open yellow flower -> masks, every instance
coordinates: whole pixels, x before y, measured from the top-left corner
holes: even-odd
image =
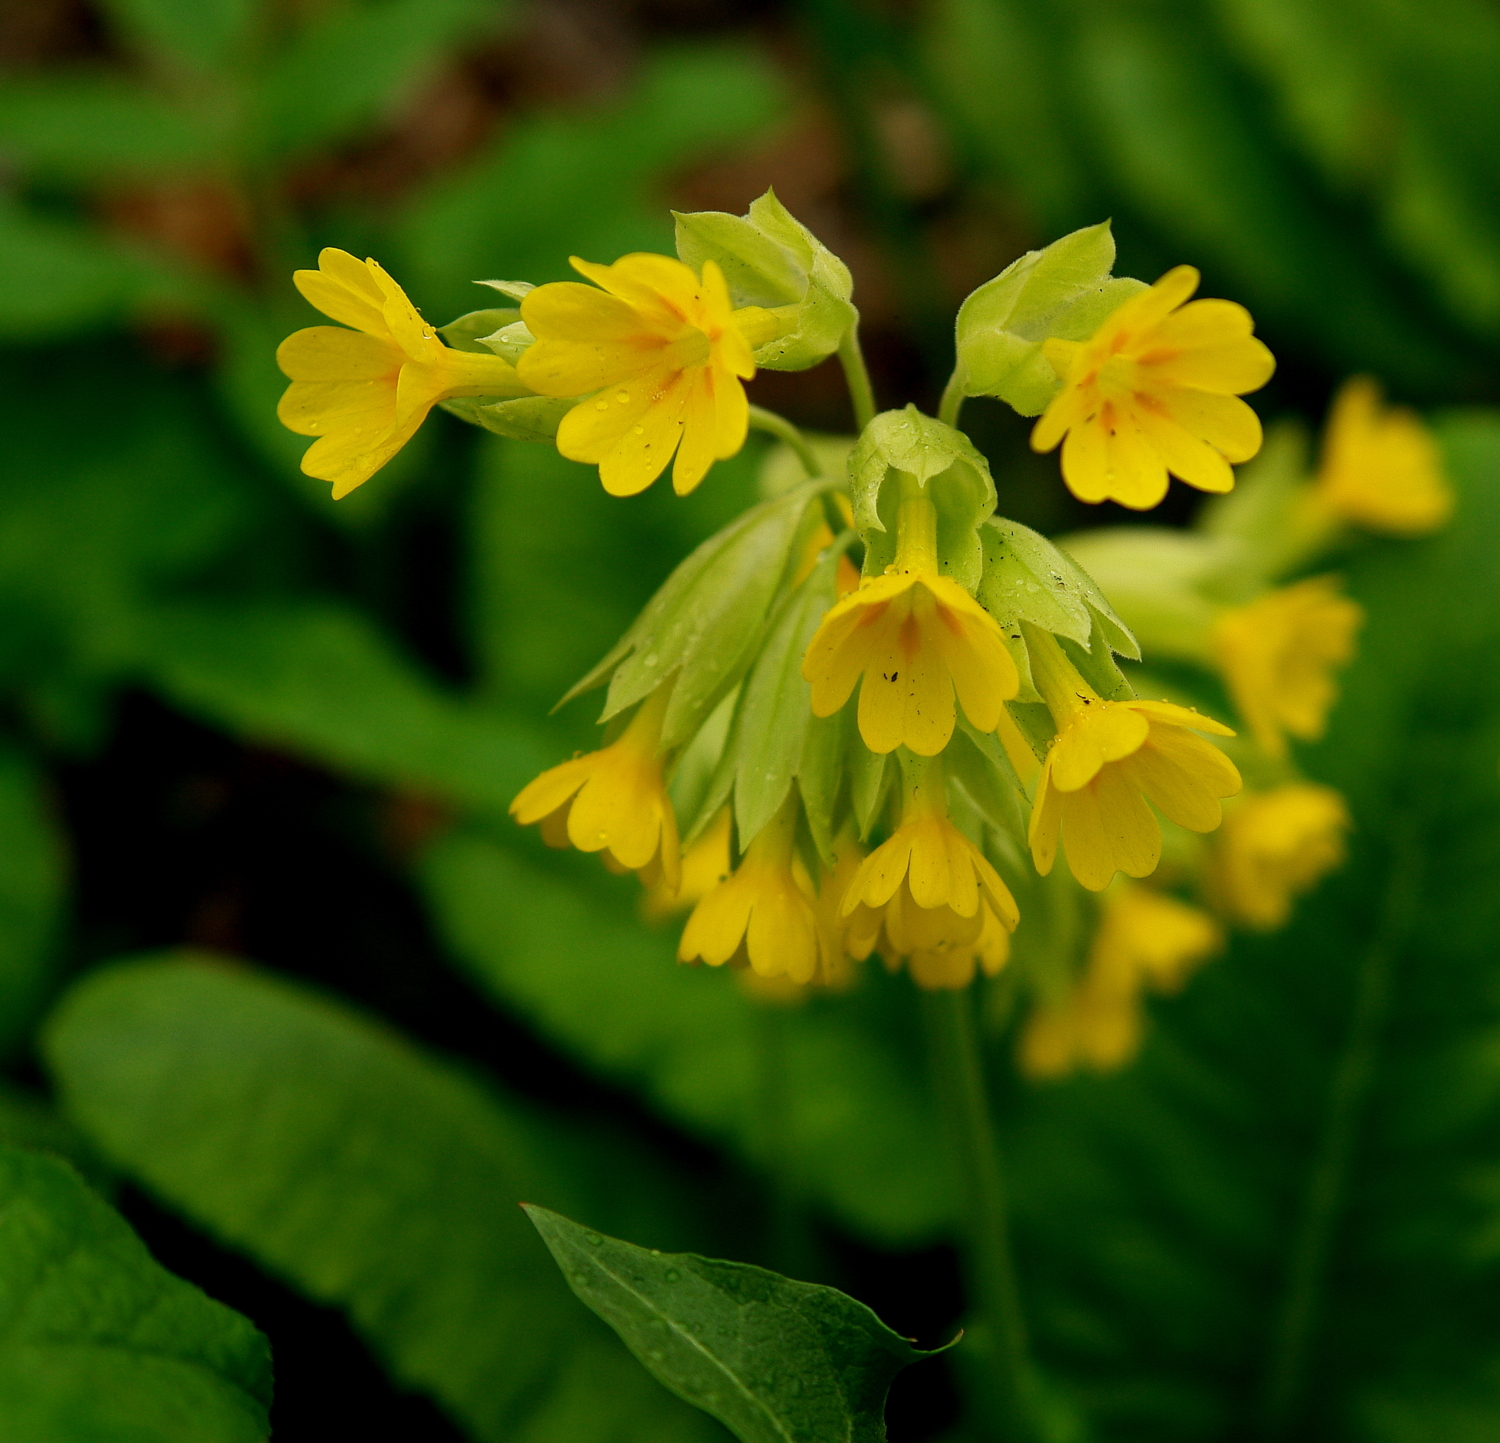
[[[277,416],[292,432],[317,437],[300,464],[306,474],[333,483],[333,499],[340,499],[368,479],[406,444],[438,402],[459,396],[513,397],[528,394],[514,367],[498,356],[450,349],[423,320],[405,294],[374,260],[361,261],[341,250],[326,247],[319,255],[319,269],[294,272],[295,286],[314,307],[350,329],[320,325],[295,332],[278,347],[277,363],[291,381],[278,406]]]
[[[522,319],[536,339],[519,361],[520,378],[539,394],[560,397],[585,396],[564,418],[557,434],[558,450],[568,458],[598,465],[603,487],[614,496],[634,495],[649,486],[676,455],[672,482],[678,495],[694,490],[716,459],[726,459],[741,450],[747,434],[748,404],[742,383],[754,375],[753,347],[772,338],[778,328],[773,316],[757,307],[734,311],[722,273],[713,261],[705,262],[702,277],[676,258],[637,252],[606,266],[572,258],[571,265],[596,285],[560,281],[535,288],[521,302]]]
[[[1335,400],[1325,433],[1323,459],[1309,499],[1325,513],[1373,531],[1405,536],[1423,535],[1441,527],[1451,514],[1455,501],[1434,439],[1419,417],[1409,409],[1383,407],[1379,385],[1370,377],[1355,377],[1346,382]]]
[[[1085,502],[1112,500],[1136,509],[1153,508],[1166,494],[1169,473],[1206,492],[1228,492],[1234,484],[1230,464],[1249,460],[1260,448],[1263,433],[1255,412],[1237,396],[1265,385],[1276,365],[1267,347],[1253,336],[1252,318],[1244,308],[1226,300],[1200,300],[1184,305],[1198,286],[1199,272],[1181,265],[1113,311],[1087,343],[1048,339],[1043,350],[1063,384],[1033,428],[1031,445],[1043,453],[1063,442],[1062,473],[1071,492]]]
[[[888,574],[868,579],[827,611],[802,660],[802,676],[810,683],[813,714],[827,717],[842,708],[859,682],[858,727],[867,748],[883,755],[902,745],[920,756],[934,756],[947,746],[955,726],[955,693],[970,722],[980,731],[991,732],[1001,723],[1005,701],[1018,694],[1019,676],[997,622],[957,582],[938,573],[935,512],[929,498],[916,495],[901,502],[897,559]]]
[[[1208,890],[1213,904],[1231,920],[1257,929],[1272,930],[1286,924],[1293,899],[1311,889],[1324,875],[1342,865],[1346,855],[1345,838],[1351,824],[1344,798],[1332,787],[1296,782],[1249,796],[1228,811],[1209,863]]]
[[[1264,750],[1278,759],[1286,754],[1286,735],[1313,741],[1322,735],[1338,690],[1331,672],[1353,658],[1355,634],[1363,619],[1362,607],[1339,592],[1338,578],[1324,575],[1265,593],[1245,606],[1223,610],[1216,618],[1211,639],[1215,656],[1235,705]]]
[[[1138,1052],[1143,1024],[1142,993],[1145,988],[1164,993],[1179,988],[1193,969],[1223,948],[1223,933],[1211,915],[1149,888],[1117,885],[1107,898],[1082,981],[1062,1003],[1039,1006],[1029,1018],[1020,1043],[1020,1066],[1026,1075],[1038,1079],[1064,1076],[1082,1064],[1104,1072],[1122,1066]]]
[[[809,878],[795,863],[794,850],[798,811],[798,797],[794,790],[772,820],[750,841],[738,868],[700,900],[687,922],[677,951],[680,962],[701,961],[715,967],[743,959],[761,977],[785,976],[802,986],[813,982],[820,972],[820,933]]]
[[[929,988],[966,986],[979,968],[991,976],[1001,968],[1009,955],[1009,936],[1020,919],[1010,890],[980,850],[962,833],[947,814],[945,781],[938,763],[922,769],[913,768],[901,822],[893,836],[863,860],[847,888],[840,909],[849,924],[847,945],[854,956],[863,958],[878,946],[891,964],[905,957],[917,984]]]
[[[617,741],[601,750],[579,756],[545,772],[525,787],[510,805],[510,814],[522,825],[539,823],[547,845],[601,853],[619,869],[637,871],[648,886],[662,885],[674,893],[681,881],[681,854],[675,813],[664,782],[659,740],[671,686],[663,684],[642,703]]]

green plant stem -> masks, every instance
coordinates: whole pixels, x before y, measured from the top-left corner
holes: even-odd
[[[937,419],[957,429],[961,409],[967,397],[964,390],[961,369],[955,368],[941,396]]]
[[[1032,1443],[1042,1435],[1037,1421],[1036,1382],[1011,1250],[1006,1186],[986,1087],[972,989],[928,990],[922,997],[932,1070],[959,1166],[966,1212],[965,1264],[979,1325],[973,1341],[986,1351],[995,1434],[1011,1443]]]
[[[794,451],[810,479],[817,479],[822,473],[819,461],[800,429],[776,413],[752,404],[749,408],[749,423],[751,427],[766,433],[781,441]]]
[[[862,432],[876,414],[876,405],[872,386],[860,343],[859,344],[857,324],[850,327],[839,345],[838,356],[844,371],[853,407],[857,431]]]
[[[1285,1283],[1273,1333],[1262,1406],[1263,1436],[1268,1440],[1281,1440],[1293,1433],[1307,1384],[1310,1362],[1325,1295],[1336,1229],[1348,1197],[1351,1173],[1389,1009],[1395,966],[1411,927],[1415,911],[1420,862],[1415,840],[1408,834],[1396,838],[1384,907],[1377,927],[1359,963],[1349,1029],[1329,1086],[1320,1134],[1287,1267]]]

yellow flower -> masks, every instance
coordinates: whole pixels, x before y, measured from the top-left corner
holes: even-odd
[[[353,330],[320,325],[292,333],[277,350],[277,363],[291,381],[278,406],[278,417],[292,432],[318,437],[300,463],[305,474],[333,483],[333,499],[341,498],[367,480],[411,438],[436,403],[453,397],[484,395],[511,397],[527,394],[513,366],[498,356],[449,349],[423,320],[401,289],[374,260],[361,261],[341,250],[326,247],[319,255],[319,270],[299,270],[293,275],[297,288],[315,308]]]
[[[1443,471],[1436,443],[1418,416],[1406,408],[1383,408],[1379,385],[1370,377],[1357,377],[1347,381],[1336,397],[1325,433],[1323,461],[1311,494],[1313,504],[1327,513],[1370,530],[1404,536],[1421,535],[1441,527],[1450,516],[1455,501]]]
[[[1156,506],[1166,494],[1169,472],[1205,492],[1228,492],[1234,484],[1230,464],[1249,460],[1260,447],[1263,432],[1254,411],[1236,397],[1265,385],[1275,368],[1270,351],[1252,335],[1253,323],[1245,308],[1225,300],[1200,300],[1184,305],[1198,285],[1199,272],[1181,265],[1113,311],[1087,343],[1048,339],[1043,352],[1064,383],[1034,427],[1030,444],[1043,453],[1063,442],[1062,473],[1071,492],[1088,503],[1111,499],[1138,510]]]
[[[1084,979],[1063,1003],[1038,1007],[1029,1018],[1020,1045],[1022,1071],[1035,1079],[1064,1076],[1081,1063],[1102,1071],[1120,1067],[1138,1052],[1143,1022],[1141,994],[1145,986],[1161,993],[1178,989],[1196,966],[1223,948],[1223,935],[1212,916],[1148,888],[1121,886],[1111,890],[1092,944]]]
[[[676,453],[672,484],[679,495],[695,489],[715,459],[726,459],[741,450],[747,434],[748,404],[742,382],[755,374],[753,347],[773,336],[776,322],[757,307],[734,312],[722,273],[714,261],[705,262],[701,279],[683,261],[639,252],[604,266],[573,257],[570,264],[596,286],[567,281],[539,286],[521,301],[522,319],[536,339],[519,361],[520,377],[537,393],[559,397],[586,396],[564,418],[557,434],[558,450],[569,459],[598,464],[604,489],[617,496],[634,495],[653,483]]]
[[[934,756],[947,746],[955,726],[954,692],[970,722],[981,732],[994,731],[1002,719],[1005,701],[1018,693],[1020,679],[997,622],[956,582],[939,574],[936,547],[936,513],[929,497],[918,495],[903,499],[900,508],[897,558],[887,575],[867,579],[826,613],[804,656],[801,675],[810,683],[813,714],[826,717],[841,709],[862,677],[858,710],[859,732],[871,751],[884,754],[902,745],[920,756]]]
[[[658,922],[676,913],[688,910],[732,872],[731,849],[732,817],[730,808],[725,806],[698,837],[683,850],[679,883],[674,887],[669,887],[664,877],[648,889],[640,902],[642,915],[647,921]]]
[[[620,869],[638,871],[649,887],[661,883],[674,892],[681,880],[681,855],[675,814],[664,784],[660,734],[671,685],[662,686],[643,702],[616,742],[548,770],[525,787],[511,804],[510,813],[522,826],[540,822],[543,837],[551,847],[573,846],[583,852],[601,852]]]
[[[1286,733],[1302,740],[1315,740],[1324,733],[1327,715],[1338,693],[1331,671],[1348,662],[1354,654],[1354,636],[1364,617],[1361,606],[1339,593],[1338,578],[1323,575],[1266,593],[1246,605],[1219,612],[1212,633],[1213,650],[1233,701],[1265,752],[1279,758],[1286,754]]]
[[[809,984],[819,975],[821,942],[810,882],[805,871],[793,864],[799,801],[794,790],[775,816],[749,843],[739,867],[698,902],[685,927],[677,954],[681,962],[700,960],[712,966],[743,960],[763,978],[785,975],[798,984]]]
[[[1324,875],[1340,866],[1345,858],[1345,835],[1351,824],[1344,798],[1331,787],[1296,782],[1248,797],[1228,812],[1210,860],[1208,891],[1213,903],[1230,919],[1255,928],[1270,930],[1286,924],[1294,897],[1311,889]]]
[[[862,861],[845,893],[839,910],[848,921],[848,949],[859,958],[880,946],[890,963],[904,956],[917,983],[928,988],[965,986],[972,980],[977,966],[990,976],[999,971],[1009,954],[1009,935],[1020,920],[1014,899],[993,866],[947,816],[943,773],[935,763],[923,771],[908,792],[902,820],[894,835]]]

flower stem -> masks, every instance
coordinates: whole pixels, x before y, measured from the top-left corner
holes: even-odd
[[[946,385],[941,397],[938,412],[938,420],[957,429],[961,409],[967,397],[964,389],[961,369],[956,366]]]
[[[816,479],[823,474],[819,461],[800,429],[776,413],[755,405],[750,405],[748,419],[751,426],[780,440],[794,451],[810,479]]]
[[[966,1217],[965,1260],[978,1326],[972,1330],[972,1341],[986,1352],[985,1370],[995,1435],[1017,1443],[1032,1443],[1043,1435],[1038,1421],[1037,1386],[1011,1253],[1006,1186],[988,1098],[971,988],[925,991],[922,996],[931,1064],[962,1179]]]
[[[1276,1318],[1262,1404],[1262,1436],[1269,1441],[1291,1436],[1303,1400],[1333,1252],[1334,1233],[1348,1196],[1352,1167],[1390,1003],[1394,968],[1415,916],[1421,854],[1409,830],[1397,837],[1380,921],[1360,961],[1349,1028],[1326,1098],[1321,1130],[1289,1259],[1280,1308]]]
[[[839,345],[838,356],[844,371],[854,411],[856,429],[862,432],[876,414],[876,406],[872,385],[858,337],[857,323],[849,328]]]

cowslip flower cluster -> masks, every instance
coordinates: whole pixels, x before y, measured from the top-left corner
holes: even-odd
[[[1262,447],[1261,421],[1241,397],[1266,383],[1275,365],[1242,306],[1195,296],[1199,273],[1181,265],[1150,286],[1115,276],[1108,225],[1089,228],[1023,257],[966,301],[956,328],[958,361],[938,418],[872,407],[848,271],[768,193],[743,216],[679,216],[677,257],[637,253],[603,264],[572,258],[581,281],[495,284],[518,304],[432,329],[378,264],[329,250],[296,284],[337,326],[301,330],[282,345],[283,421],[316,439],[303,465],[344,495],[393,457],[436,405],[505,436],[549,442],[620,497],[641,493],[670,468],[675,492],[689,493],[761,428],[783,446],[765,469],[763,500],[688,555],[619,643],[574,691],[604,686],[608,744],[544,771],[511,804],[515,821],[643,880],[648,918],[684,917],[677,957],[792,989],[847,985],[872,956],[926,988],[961,988],[1007,969],[1038,1003],[1022,1034],[1022,1066],[1033,1077],[1125,1062],[1141,1037],[1143,991],[1168,989],[1222,945],[1222,925],[1281,926],[1297,898],[1341,860],[1349,816],[1340,797],[1295,775],[1290,746],[1323,734],[1363,616],[1333,576],[1304,573],[1339,523],[1409,533],[1438,524],[1450,503],[1432,445],[1414,416],[1381,410],[1372,382],[1353,382],[1336,405],[1321,470],[1282,506],[1239,506],[1235,470]],[[1062,480],[1079,498],[1149,509],[1163,499],[1172,475],[1221,498],[1207,514],[1190,595],[1145,558],[1119,612],[1074,555],[1003,516],[987,462],[956,425],[962,403],[991,395],[1036,418],[1032,446],[1061,452]],[[848,376],[859,436],[814,446],[784,419],[749,404],[757,369],[803,370],[836,353]],[[1159,651],[1219,675],[1220,696],[1139,695],[1116,658],[1138,661],[1167,616]],[[1093,938],[1077,956],[1024,915],[1042,886]],[[1217,719],[1227,696],[1247,735]],[[1165,888],[1198,888],[1201,908]]]

